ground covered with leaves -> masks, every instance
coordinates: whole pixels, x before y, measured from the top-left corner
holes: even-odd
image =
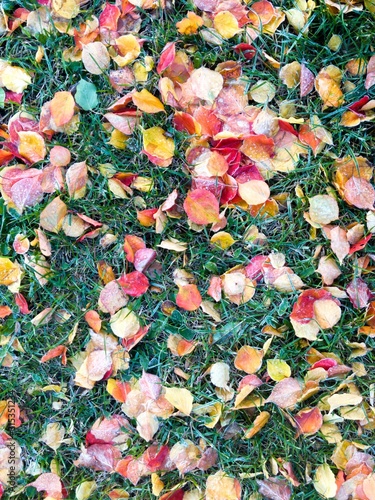
[[[0,211],[1,215],[0,266],[0,497],[6,498],[212,500],[316,498],[375,500],[375,373],[374,369],[375,297],[373,238],[375,231],[375,190],[373,186],[375,95],[374,3],[357,1],[179,0],[116,0],[115,4],[94,0],[4,0],[0,12]]]

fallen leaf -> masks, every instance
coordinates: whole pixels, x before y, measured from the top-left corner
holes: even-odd
[[[285,378],[276,384],[272,391],[271,395],[267,398],[266,403],[272,403],[276,404],[280,408],[289,408],[294,406],[302,395],[302,389],[300,384],[297,379],[291,378]]]
[[[358,208],[365,209],[373,209],[375,200],[375,190],[371,184],[365,179],[359,177],[353,176],[348,180],[344,186],[344,196],[346,201]]]
[[[165,388],[165,393],[164,395],[167,401],[184,414],[188,416],[192,412],[193,399],[193,395],[187,389],[181,388]]]
[[[99,42],[92,42],[83,46],[82,53],[82,61],[86,70],[92,74],[99,75],[103,73],[109,66],[110,62],[110,57],[107,49],[103,43]]]
[[[267,372],[271,379],[278,382],[282,380],[291,376],[291,369],[289,365],[284,361],[280,359],[268,359],[267,362]]]
[[[86,193],[87,184],[88,178],[88,171],[87,166],[85,160],[84,162],[76,163],[72,164],[68,169],[66,173],[66,181],[68,189],[69,196],[74,199],[79,199],[84,197]]]
[[[334,498],[337,492],[337,488],[334,475],[328,464],[325,464],[318,466],[315,473],[314,480],[314,487],[317,492],[325,498]]]
[[[147,113],[151,113],[151,114],[160,112],[165,111],[164,105],[162,103],[157,97],[153,96],[150,92],[144,89],[139,92],[132,93],[132,98],[133,102],[138,108]]]
[[[226,388],[228,385],[230,374],[230,366],[223,362],[218,362],[213,364],[210,368],[210,375],[211,381],[215,387]]]
[[[309,199],[310,206],[309,210],[309,214],[312,221],[318,224],[326,225],[335,220],[339,218],[339,208],[336,200],[332,197],[328,195],[318,195]]]
[[[50,108],[51,116],[56,126],[60,127],[67,124],[72,118],[74,114],[75,104],[74,98],[70,92],[64,91],[56,92],[53,98],[50,102]]]
[[[257,480],[259,487],[259,493],[263,495],[266,498],[272,500],[289,500],[292,494],[292,490],[288,484],[284,479],[276,478],[272,478],[268,479],[262,480]]]
[[[318,407],[310,409],[304,409],[298,412],[293,418],[297,425],[297,433],[296,437],[303,435],[312,435],[319,431],[323,423],[323,417]]]
[[[262,350],[259,350],[249,346],[241,347],[236,356],[234,362],[235,367],[239,370],[244,371],[249,374],[253,374],[257,372],[261,367],[264,354]]]
[[[238,480],[233,478],[229,476],[223,471],[220,470],[213,475],[208,476],[206,483],[206,487],[205,496],[206,500],[241,500],[241,486]]]
[[[197,224],[204,225],[217,222],[219,221],[219,204],[217,199],[211,192],[204,189],[196,189],[189,192],[184,202],[184,209],[191,221]]]
[[[40,215],[40,224],[42,228],[46,230],[51,232],[58,233],[63,223],[64,218],[66,215],[68,210],[66,204],[59,198],[61,197],[57,197],[47,205]]]

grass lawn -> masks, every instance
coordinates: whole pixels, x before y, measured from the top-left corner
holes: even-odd
[[[123,0],[118,34],[110,33],[111,44],[103,29],[82,43],[101,42],[106,51],[117,37],[132,34],[141,41],[140,54],[123,67],[136,73],[136,81],[120,93],[111,84],[109,71],[120,69],[114,52],[107,67],[95,75],[84,66],[79,48],[69,61],[65,50],[74,46],[73,30],[102,12],[103,1],[87,0],[73,19],[59,17],[53,7],[45,7],[48,31],[35,32],[36,23],[25,19],[42,6],[33,0],[4,1],[0,20],[0,105],[0,176],[18,162],[40,171],[50,164],[49,153],[53,146],[63,146],[71,152],[71,164],[86,161],[89,170],[84,196],[71,195],[65,184],[20,210],[4,192],[0,202],[1,225],[0,254],[24,268],[19,289],[0,285],[0,306],[8,306],[12,312],[0,321],[0,402],[11,400],[20,407],[22,424],[15,428],[4,410],[0,418],[1,429],[21,446],[23,465],[13,485],[5,486],[9,473],[4,434],[0,443],[0,483],[4,484],[3,498],[74,498],[107,499],[113,490],[124,488],[131,499],[153,499],[151,472],[156,472],[164,484],[159,498],[223,500],[269,498],[335,498],[339,491],[323,494],[315,471],[326,462],[338,480],[348,481],[347,461],[332,460],[333,452],[354,441],[353,449],[374,456],[374,334],[362,335],[357,331],[368,322],[371,296],[366,290],[359,308],[344,293],[353,279],[361,277],[370,291],[374,291],[374,240],[340,260],[329,238],[329,227],[357,228],[361,236],[350,241],[351,247],[371,232],[369,210],[348,201],[335,184],[336,159],[363,157],[374,164],[375,130],[371,118],[350,128],[342,123],[344,112],[365,95],[375,100],[375,86],[365,88],[366,70],[352,75],[347,69],[348,61],[362,59],[364,70],[374,52],[375,19],[370,12],[373,4],[354,3],[355,10],[343,13],[320,0],[314,8],[301,13],[305,25],[298,31],[287,18],[269,35],[266,21],[256,27],[255,52],[250,60],[234,46],[250,42],[247,24],[240,25],[237,35],[217,37],[218,44],[201,34],[213,25],[213,10],[202,11],[191,1],[175,0],[160,8],[134,8]],[[176,106],[161,97],[160,80],[168,74],[155,71],[164,48],[170,41],[191,60],[190,72],[202,67],[214,70],[225,61],[238,61],[241,72],[237,79],[245,96],[256,83],[266,80],[275,90],[275,97],[250,100],[249,105],[281,116],[287,105],[295,107],[283,123],[294,130],[297,143],[301,127],[315,116],[333,137],[315,155],[309,145],[298,143],[300,150],[291,167],[267,170],[247,158],[245,163],[256,165],[275,199],[269,212],[253,208],[238,197],[222,206],[228,223],[222,229],[235,240],[226,250],[211,243],[212,224],[195,225],[183,207],[196,174],[186,151],[195,146],[215,147],[212,137],[177,129],[173,118],[176,110],[192,114],[197,103]],[[101,260],[111,267],[116,279],[135,270],[123,249],[125,235],[139,236],[148,248],[156,251],[155,269],[145,270],[150,285],[146,293],[129,299],[128,306],[150,330],[129,352],[128,368],[98,378],[90,389],[76,384],[78,354],[85,351],[91,337],[85,314],[90,310],[98,311],[102,322],[100,334],[113,335],[109,314],[98,309],[98,299],[107,279],[97,271]],[[131,430],[120,456],[138,459],[152,444],[172,446],[188,441],[215,449],[218,460],[208,470],[194,469],[181,474],[175,466],[146,471],[135,485],[119,471],[74,465],[85,445],[86,435],[98,419],[117,415],[128,418]],[[175,305],[178,289],[174,272],[180,268],[192,274],[203,299],[215,303],[207,294],[211,279],[239,265],[240,275],[255,255],[285,254],[285,265],[304,282],[285,293],[263,274],[251,299],[237,306],[225,293],[214,307],[221,317],[219,322],[199,308],[191,311]],[[98,103],[92,109],[74,108],[80,122],[72,133],[42,133],[46,153],[40,161],[25,162],[25,155],[4,160],[1,151],[15,152],[9,145],[10,120],[20,111],[39,123],[42,106],[60,92],[75,94],[81,78],[95,85]],[[143,372],[158,376],[163,387],[189,390],[195,406],[188,417],[176,407],[166,419],[159,418],[159,428],[148,441],[139,435],[136,418],[125,414],[123,405],[107,392],[107,376],[135,387]],[[329,303],[338,293],[341,315],[331,327],[320,327],[315,340],[296,335],[289,317],[302,291],[326,286],[317,270],[322,256],[330,256],[342,272],[333,282]],[[51,247],[51,256],[42,257],[51,267],[45,285],[29,262],[41,258],[41,238],[34,243],[42,212],[57,195],[72,215],[81,214],[103,224],[94,236],[79,242],[61,229],[55,232],[44,230]],[[133,90],[146,89],[164,103],[165,113],[144,112],[122,149],[109,144],[114,129],[104,118],[109,106]],[[306,377],[314,362],[326,358],[351,369],[328,377],[322,367],[316,372],[317,390],[286,407],[270,402],[261,404],[284,377],[296,379],[306,393]],[[328,99],[315,89],[301,98],[298,78],[289,88],[280,77],[280,69],[295,61],[306,65],[315,77],[324,68],[335,66],[340,74],[338,85],[328,78]],[[158,166],[142,152],[144,131],[159,126],[175,144],[173,159],[168,166]],[[319,408],[325,424],[335,414],[338,436],[334,442],[322,428],[297,436],[293,418],[303,409]],[[305,218],[311,197],[328,194],[338,203],[339,216],[314,228]],[[164,230],[140,224],[137,211],[160,207],[175,188],[178,192],[177,205],[169,212]],[[206,492],[206,479],[221,470],[241,483],[241,497],[224,491],[214,494]],[[245,376],[255,374],[264,383],[253,391],[259,400],[243,409],[235,409],[238,386]],[[25,69],[31,81],[23,91],[22,102],[15,102],[14,84],[5,85],[3,62]],[[152,181],[152,188],[115,191],[109,182],[110,173],[132,173]],[[234,366],[237,353],[243,345],[266,351],[260,369],[242,371]],[[360,395],[363,399],[351,407],[363,411],[362,416],[343,418],[342,405],[331,411],[327,399],[335,393]],[[48,471],[59,476],[67,492],[39,491],[29,484]],[[229,388],[225,395],[212,382],[209,369],[219,361],[229,367]],[[50,423],[65,429],[63,443],[53,449],[41,439]],[[193,11],[205,22],[193,34],[179,32],[175,25]],[[168,345],[176,334],[197,346],[185,356],[173,355]],[[291,372],[277,380],[267,373],[267,360],[285,360]],[[257,481],[275,477],[287,496],[267,496]],[[262,410],[270,413],[267,424],[249,440],[244,436]],[[67,346],[67,365],[58,357],[41,364],[41,359],[51,348]],[[215,425],[207,428],[208,419],[196,408],[212,408],[216,403],[222,412]],[[25,235],[32,243],[26,255],[15,251],[13,243],[18,234]],[[171,237],[186,244],[186,250],[177,252],[157,246]],[[343,91],[339,105],[326,105],[334,85]],[[23,314],[14,299],[19,291],[27,301],[31,313]],[[96,481],[92,491],[80,497],[76,489],[86,481]],[[274,0],[281,13],[298,6],[295,2]],[[46,307],[52,310],[48,321],[32,321]],[[108,247],[100,243],[105,234],[117,236]],[[357,491],[351,498],[369,500],[375,497]],[[253,12],[251,2],[238,1],[247,14]],[[11,32],[11,23],[18,14],[23,21]],[[139,76],[140,65],[148,66],[144,82]],[[74,0],[63,0],[61,8],[71,9]],[[355,458],[362,467],[371,460],[363,456]],[[217,94],[205,108],[217,108]],[[208,77],[200,82],[201,89],[211,84]],[[339,47],[334,47],[332,36],[340,36]],[[372,464],[361,479],[372,477]],[[198,6],[223,3],[197,1]],[[275,139],[276,133],[255,132]],[[43,48],[43,57],[35,59],[38,49]],[[220,182],[220,176],[211,175],[212,183]],[[239,131],[233,140],[244,141]],[[254,236],[256,227],[265,239]],[[291,462],[294,477],[285,462]],[[268,351],[263,345],[272,338]],[[360,185],[358,198],[365,196]]]

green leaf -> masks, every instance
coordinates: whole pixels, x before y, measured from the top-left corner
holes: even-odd
[[[5,100],[5,92],[3,88],[0,88],[0,107],[1,109],[4,108]]]
[[[87,111],[94,109],[98,104],[98,100],[97,95],[96,88],[94,84],[83,79],[81,79],[77,86],[77,88],[75,96],[75,100],[78,105],[83,109]]]

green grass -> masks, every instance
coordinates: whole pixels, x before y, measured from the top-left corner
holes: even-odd
[[[59,359],[41,365],[39,360],[48,349],[66,342],[75,324],[79,322],[76,338],[69,348],[70,356],[84,349],[89,339],[89,330],[83,318],[85,310],[96,307],[101,285],[96,266],[100,259],[113,266],[116,276],[128,269],[122,249],[124,234],[135,234],[145,239],[147,246],[156,249],[164,272],[151,283],[161,288],[161,293],[150,292],[130,302],[145,324],[151,324],[150,333],[131,351],[130,369],[117,375],[119,379],[139,378],[144,370],[158,375],[167,386],[184,386],[193,392],[195,402],[204,405],[218,400],[208,377],[202,376],[212,363],[222,360],[231,366],[231,384],[235,389],[243,375],[233,367],[236,351],[245,344],[260,348],[269,337],[261,332],[264,325],[287,326],[285,337],[274,339],[267,357],[283,359],[290,364],[293,376],[302,379],[308,367],[305,357],[309,348],[296,338],[289,322],[289,315],[298,294],[282,294],[261,284],[250,302],[238,307],[224,300],[219,304],[223,322],[217,325],[200,311],[192,313],[180,310],[167,317],[161,310],[162,301],[175,299],[177,290],[172,277],[173,270],[184,265],[183,255],[155,248],[165,237],[175,237],[188,244],[186,269],[194,273],[201,291],[207,290],[211,275],[223,273],[235,265],[247,263],[253,255],[275,251],[285,253],[288,264],[311,289],[322,286],[313,254],[319,244],[329,252],[329,243],[319,230],[313,241],[303,215],[309,204],[295,195],[295,186],[301,186],[307,198],[322,193],[331,185],[333,157],[362,155],[374,162],[374,126],[370,121],[352,129],[340,127],[339,122],[345,107],[321,112],[321,101],[315,92],[300,100],[298,89],[288,90],[279,80],[277,71],[264,65],[259,55],[249,62],[233,52],[233,46],[244,39],[241,35],[223,43],[222,47],[210,47],[197,36],[180,37],[174,25],[193,7],[192,2],[176,1],[176,6],[166,11],[142,12],[141,37],[146,39],[141,55],[152,55],[156,60],[167,41],[179,40],[179,48],[193,46],[192,60],[195,67],[204,66],[214,69],[218,63],[234,59],[243,62],[243,77],[248,88],[262,78],[272,82],[278,89],[273,108],[286,99],[295,101],[298,117],[308,118],[315,113],[332,133],[334,143],[315,158],[310,154],[301,158],[295,172],[278,174],[269,181],[272,194],[289,192],[288,204],[273,218],[254,217],[238,207],[228,211],[228,231],[237,242],[225,252],[209,246],[209,229],[197,234],[190,230],[185,216],[180,219],[169,219],[165,232],[159,236],[153,229],[141,227],[136,218],[136,199],[117,200],[108,189],[106,179],[98,172],[90,172],[90,184],[86,198],[71,201],[66,192],[60,195],[71,210],[83,213],[106,224],[119,240],[105,251],[96,238],[79,244],[62,233],[48,234],[53,250],[50,260],[52,275],[47,285],[41,288],[33,274],[27,269],[20,290],[27,297],[33,316],[47,307],[66,311],[70,316],[66,322],[34,327],[28,317],[15,313],[2,322],[0,333],[18,339],[25,352],[16,352],[10,342],[1,346],[0,359],[10,352],[14,358],[12,369],[1,368],[0,400],[11,398],[27,411],[28,421],[10,434],[22,445],[25,468],[33,461],[44,471],[49,471],[51,460],[56,458],[71,499],[75,498],[74,490],[82,481],[95,479],[99,488],[89,499],[103,499],[113,487],[125,487],[133,499],[152,498],[149,479],[144,477],[136,487],[116,474],[97,473],[73,466],[86,433],[98,417],[121,412],[121,407],[106,391],[104,382],[98,382],[92,391],[87,391],[74,385],[75,370],[70,363],[63,368]],[[25,94],[22,107],[8,103],[1,112],[3,125],[21,108],[38,117],[42,105],[58,91],[71,89],[82,77],[95,83],[99,93],[99,106],[92,112],[82,112],[79,131],[71,136],[56,134],[49,145],[64,144],[72,153],[72,161],[84,161],[96,169],[100,163],[112,163],[119,172],[134,172],[154,179],[154,190],[141,195],[147,207],[158,207],[176,186],[183,201],[191,182],[183,168],[185,151],[189,143],[189,137],[174,130],[171,119],[172,109],[167,107],[167,115],[143,115],[142,127],[160,125],[174,136],[177,152],[173,164],[165,169],[154,166],[141,154],[142,140],[140,130],[134,133],[123,152],[107,144],[109,137],[101,125],[105,108],[119,97],[106,77],[87,74],[80,63],[67,63],[62,60],[62,50],[72,45],[72,38],[57,32],[33,38],[23,26],[11,35],[0,38],[1,57],[34,73],[33,82]],[[312,484],[305,484],[305,469],[308,463],[313,468],[329,460],[334,448],[319,435],[295,439],[293,430],[284,413],[275,406],[266,406],[272,415],[267,427],[251,440],[242,440],[243,430],[249,428],[254,417],[251,410],[233,411],[231,402],[225,404],[225,426],[208,430],[198,418],[171,418],[163,422],[155,438],[158,443],[173,445],[182,439],[203,440],[218,451],[220,468],[235,477],[251,475],[241,480],[244,500],[257,490],[255,478],[262,478],[271,457],[290,460],[302,485],[293,492],[296,499],[318,499]],[[274,36],[260,36],[253,44],[284,64],[297,60],[306,61],[315,74],[323,67],[332,64],[342,69],[350,58],[371,56],[375,23],[368,11],[332,16],[321,2],[310,17],[308,34],[296,34],[285,21]],[[374,339],[357,337],[357,327],[363,325],[364,314],[343,300],[340,323],[311,345],[321,351],[333,351],[346,363],[350,363],[347,342],[364,341],[370,349],[375,347]],[[1,255],[15,258],[12,243],[17,233],[24,233],[32,240],[40,213],[52,198],[46,196],[41,204],[26,210],[21,216],[1,205]],[[58,422],[70,429],[71,443],[62,445],[55,453],[38,440],[48,422]],[[199,341],[197,349],[186,358],[173,358],[167,347],[167,337],[174,332]],[[177,470],[164,474],[165,491],[179,483],[204,488],[208,472],[193,472],[180,479]],[[368,370],[367,377],[356,379],[356,383],[366,398],[375,379],[373,350],[360,360]],[[371,445],[374,433],[365,430],[360,438],[354,422],[346,421],[339,426],[345,438]],[[366,213],[339,201],[342,226],[354,222],[365,223]],[[256,247],[244,239],[245,231],[254,223],[267,237],[267,247]],[[297,407],[314,406],[341,383],[338,379],[323,382],[320,393]],[[356,272],[354,259],[344,261],[341,277],[334,284],[345,288]],[[364,77],[346,77],[357,85],[345,98],[348,104],[365,95]],[[73,22],[74,27],[92,13],[99,14],[102,1],[94,0]],[[140,456],[149,444],[135,436],[127,453]],[[332,52],[326,45],[333,34],[341,35],[343,43],[338,52]],[[0,303],[13,307],[12,294],[4,287],[0,288]],[[18,486],[24,486],[35,478],[24,471],[18,478]],[[39,45],[43,45],[46,54],[41,63],[35,63],[34,56]],[[186,383],[173,374],[176,366],[187,372],[190,378]],[[159,78],[154,71],[145,87],[154,92]],[[61,385],[62,392],[42,392],[41,388],[51,384]],[[15,498],[36,498],[34,489],[26,489]],[[371,272],[364,276],[371,289],[375,289],[375,281]],[[274,383],[262,387],[262,396],[268,396]],[[226,432],[239,428],[234,437],[226,440]],[[283,9],[292,8],[293,2],[278,2]],[[52,403],[62,401],[61,409],[53,410]],[[366,249],[370,253],[375,251],[371,240]],[[375,99],[374,88],[365,93]],[[7,5],[10,10],[22,2]]]

